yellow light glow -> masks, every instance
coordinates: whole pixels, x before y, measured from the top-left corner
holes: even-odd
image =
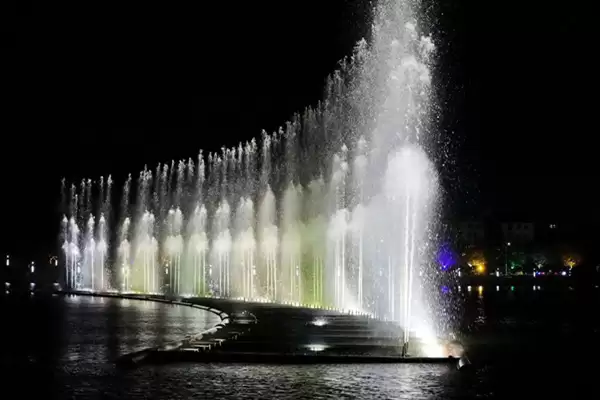
[[[581,261],[581,257],[577,254],[576,253],[572,253],[570,254],[565,254],[563,257],[563,264],[567,267],[571,269],[578,265]]]
[[[428,341],[422,344],[422,352],[425,357],[434,357],[438,358],[443,357],[447,357],[448,353],[447,349],[437,341]]]
[[[486,273],[486,268],[487,264],[485,255],[482,250],[473,250],[468,256],[467,260],[468,260],[467,264],[474,268],[474,272],[481,275]]]

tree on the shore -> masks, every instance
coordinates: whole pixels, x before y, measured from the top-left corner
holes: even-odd
[[[536,269],[541,270],[543,270],[547,265],[549,261],[547,256],[545,252],[540,251],[533,253],[530,258],[532,262]]]
[[[487,271],[487,261],[485,253],[482,249],[476,248],[467,249],[467,250],[464,254],[464,258],[465,262],[470,268],[470,272],[479,275],[484,275]]]
[[[577,266],[581,263],[582,259],[581,255],[576,252],[572,251],[563,254],[562,261],[563,261],[563,265],[568,268],[571,269]]]
[[[509,253],[508,258],[509,256],[510,273],[515,274],[524,273],[530,271],[526,271],[526,256],[525,252],[521,251],[514,251]]]

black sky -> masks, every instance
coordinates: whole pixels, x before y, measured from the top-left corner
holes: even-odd
[[[3,251],[50,251],[58,228],[56,212],[61,176],[73,179],[110,173],[119,176],[157,162],[196,156],[198,148],[211,150],[256,136],[262,128],[273,130],[295,112],[320,100],[325,76],[334,69],[338,60],[351,52],[354,43],[368,32],[370,3],[364,0],[290,0],[275,2],[196,2],[195,7],[171,4],[116,2],[19,3],[16,9],[3,10],[2,54],[3,64],[0,97],[0,127],[2,134],[2,209],[5,213]],[[432,31],[440,49],[436,73],[440,98],[444,111],[441,128],[451,144],[453,165],[446,173],[452,209],[470,218],[489,212],[521,218],[598,218],[598,202],[594,197],[598,169],[591,138],[595,133],[587,121],[593,116],[591,86],[595,64],[590,61],[591,14],[576,3],[541,2],[444,0],[431,3]]]

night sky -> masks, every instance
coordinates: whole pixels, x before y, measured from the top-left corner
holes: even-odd
[[[196,2],[196,8],[143,2],[126,6],[121,2],[69,2],[60,4],[19,2],[17,9],[2,4],[2,80],[0,88],[0,129],[2,133],[2,183],[3,237],[0,251],[38,256],[55,248],[59,224],[58,205],[61,176],[78,180],[111,173],[118,178],[157,162],[196,156],[198,149],[215,150],[258,135],[263,127],[271,132],[297,111],[320,100],[325,79],[340,58],[350,54],[354,43],[369,32],[371,3],[363,0],[288,0],[275,2]],[[499,218],[581,220],[598,222],[600,204],[596,195],[598,164],[595,154],[591,88],[593,63],[589,61],[592,27],[578,1],[552,8],[551,2],[444,0],[430,3],[429,13],[436,22],[430,27],[439,50],[436,74],[438,99],[444,108],[441,129],[451,150],[451,166],[443,173],[450,199],[447,204],[452,217],[465,218],[493,215]]]

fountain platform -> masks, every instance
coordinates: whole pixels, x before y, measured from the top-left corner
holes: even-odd
[[[337,311],[267,303],[259,303],[213,298],[184,298],[159,295],[104,293],[69,291],[61,294],[86,295],[157,301],[193,307],[213,312],[221,317],[221,323],[210,329],[175,342],[167,343],[162,346],[143,350],[122,356],[117,362],[124,366],[134,366],[147,363],[198,362],[225,362],[290,364],[361,363],[458,363],[458,357],[427,357],[417,343],[410,342],[408,356],[402,355],[402,345],[399,340],[403,332],[393,323],[375,319],[365,315],[348,314]]]
[[[275,364],[364,364],[407,363],[452,364],[456,364],[458,359],[450,357],[418,357],[386,356],[357,355],[323,354],[281,353],[243,352],[220,351],[206,352],[173,351],[175,352],[154,352],[147,357],[146,362],[156,364],[180,362],[232,363],[252,363]]]

